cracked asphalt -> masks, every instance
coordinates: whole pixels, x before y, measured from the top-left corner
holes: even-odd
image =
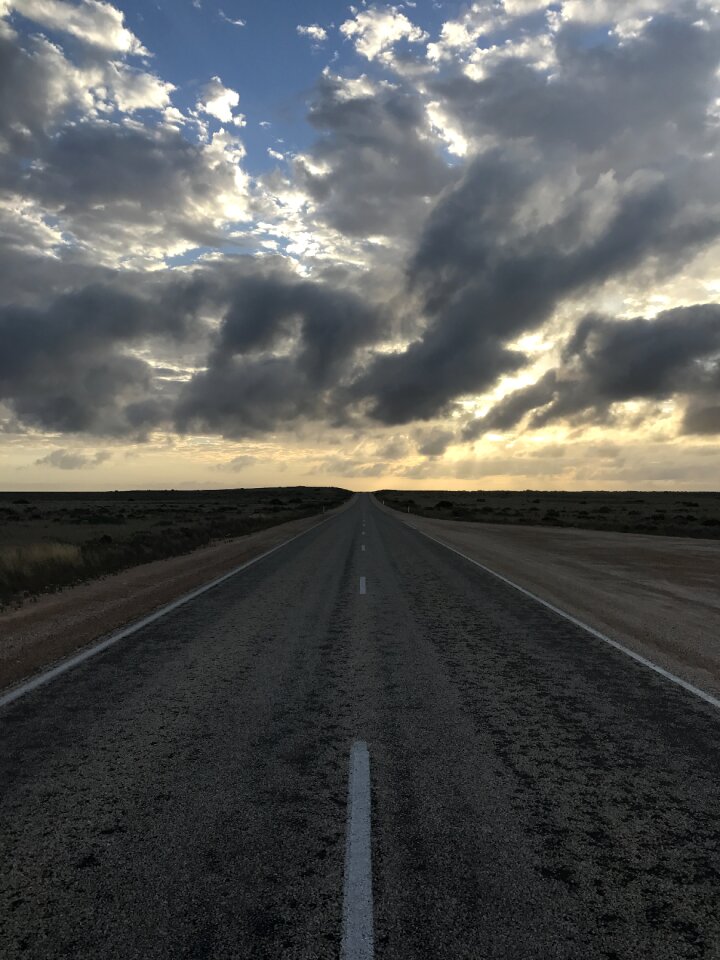
[[[365,739],[370,752],[375,956],[395,960],[451,958],[648,958],[720,958],[720,713],[418,533],[361,495],[351,507],[215,589],[0,711],[0,954],[4,959],[39,958],[338,958],[341,945],[348,761],[352,742]]]

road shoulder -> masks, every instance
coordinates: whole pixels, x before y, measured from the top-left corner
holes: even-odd
[[[390,511],[396,518],[437,539],[647,659],[716,697],[720,694],[720,543],[716,540],[638,535],[585,530],[472,523],[429,519]]]
[[[282,524],[233,540],[213,544],[184,555],[140,565],[110,576],[45,596],[18,609],[0,614],[0,690],[8,688],[136,620],[143,618],[192,591],[321,523],[328,515],[318,515]],[[348,507],[352,499],[329,514],[335,514]]]

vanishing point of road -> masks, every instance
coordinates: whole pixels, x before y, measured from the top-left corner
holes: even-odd
[[[16,958],[253,958],[386,958],[392,960],[579,958],[720,958],[720,712],[408,526],[361,495],[350,506],[221,584],[0,710],[0,956]]]

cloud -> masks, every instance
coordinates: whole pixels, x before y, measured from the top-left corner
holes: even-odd
[[[145,341],[191,342],[196,334],[192,307],[183,308],[182,299],[168,295],[158,300],[126,293],[107,285],[96,285],[60,296],[44,309],[10,306],[0,307],[0,399],[10,406],[21,425],[66,433],[88,433],[107,436],[140,435],[166,417],[172,391],[167,383],[155,379],[153,365],[134,354],[133,349]]]
[[[421,455],[433,458],[439,457],[443,455],[448,447],[454,440],[454,433],[450,430],[437,427],[417,432],[415,437],[418,451]]]
[[[241,28],[246,26],[246,21],[238,18],[234,19],[225,14],[225,13],[221,8],[218,12],[221,19],[226,22],[234,26]]]
[[[464,73],[452,78],[441,78],[432,86],[460,122],[476,136],[491,132],[512,140],[529,137],[547,149],[553,145],[582,150],[600,150],[616,164],[636,163],[638,156],[653,150],[656,160],[669,158],[670,136],[695,140],[703,135],[707,111],[714,89],[713,79],[718,57],[718,34],[682,18],[665,17],[648,23],[641,34],[622,43],[613,38],[588,50],[580,31],[568,24],[553,39],[555,61],[551,68],[552,82],[548,82],[548,71],[521,57],[500,60],[486,78],[475,81]],[[617,142],[617,137],[633,134],[626,144]],[[665,69],[672,56],[673,71]]]
[[[176,422],[181,432],[202,429],[237,438],[279,429],[288,429],[300,419],[345,418],[342,381],[351,375],[357,351],[376,340],[382,330],[383,316],[351,291],[293,277],[286,269],[273,268],[264,275],[235,276],[229,281],[229,301],[205,370],[197,374],[183,390],[177,405]]]
[[[677,396],[691,400],[685,416],[684,431],[690,433],[714,433],[720,426],[714,413],[720,391],[720,305],[708,304],[668,310],[651,319],[638,317],[620,321],[597,315],[588,315],[580,323],[562,350],[562,367],[549,371],[534,384],[511,393],[496,404],[483,419],[471,422],[466,429],[466,439],[488,431],[512,429],[530,414],[530,426],[536,428],[558,420],[606,422],[614,405],[636,400],[660,401]]]
[[[97,0],[82,0],[78,3],[70,3],[63,0],[11,0],[9,8],[38,23],[55,30],[68,33],[89,45],[124,54],[147,55],[147,52],[138,39],[124,25],[124,13],[111,4]]]
[[[334,228],[344,234],[367,236],[371,234],[408,236],[427,214],[427,201],[438,194],[453,178],[431,138],[429,123],[420,99],[407,91],[365,83],[350,85],[326,71],[321,79],[310,107],[309,120],[322,136],[309,156],[298,158],[295,165],[296,180],[317,205],[319,214]]]
[[[214,117],[224,123],[231,123],[242,126],[245,122],[243,115],[233,113],[234,108],[238,106],[240,97],[238,92],[224,86],[219,77],[213,77],[211,81],[203,87],[202,93],[197,105],[198,110]]]
[[[172,92],[176,89],[174,85],[164,81],[154,75],[143,70],[136,69],[122,63],[108,62],[107,67],[107,75],[105,79],[109,83],[113,99],[120,111],[130,113],[142,109],[162,110],[170,105]]]
[[[258,462],[258,458],[252,455],[239,455],[222,464],[221,468],[225,470],[240,471],[244,470]]]
[[[380,7],[374,6],[366,10],[356,13],[354,18],[346,20],[339,28],[342,35],[354,41],[356,51],[368,60],[381,59],[388,59],[394,45],[403,40],[412,43],[420,43],[428,37],[422,29],[415,25],[396,7]]]
[[[43,145],[41,166],[21,181],[26,193],[62,219],[66,230],[94,249],[96,259],[105,251],[116,262],[128,254],[129,245],[135,256],[157,257],[193,246],[222,242],[217,220],[241,217],[245,200],[242,181],[238,179],[237,154],[219,135],[208,145],[190,143],[180,132],[170,128],[141,128],[109,123],[71,125]]]
[[[302,36],[307,36],[312,40],[314,44],[320,44],[326,41],[328,37],[326,29],[317,24],[312,24],[307,26],[299,25],[297,27],[297,33]]]
[[[100,451],[91,456],[63,449],[56,449],[45,456],[36,460],[35,464],[41,466],[47,466],[58,469],[67,470],[88,469],[99,465],[111,458],[111,454],[106,451]]]
[[[567,37],[559,37],[561,71],[552,80],[522,64],[499,65],[490,81],[474,82],[463,76],[434,86],[447,108],[473,137],[486,136],[485,148],[466,164],[459,182],[445,189],[429,213],[408,269],[409,294],[419,298],[425,328],[405,349],[375,358],[354,388],[370,399],[370,414],[386,424],[400,424],[447,414],[456,400],[489,391],[502,375],[519,370],[528,360],[514,344],[522,334],[540,328],[569,297],[588,297],[604,283],[620,280],[652,259],[658,273],[671,273],[719,234],[717,183],[710,173],[716,129],[705,121],[714,95],[719,36],[691,23],[670,19],[649,25],[641,37],[582,56]],[[667,80],[666,63],[673,58],[673,80]],[[676,147],[679,130],[685,147],[680,154]],[[665,139],[672,128],[672,145]]]
[[[641,404],[640,417],[667,403],[675,429],[707,437],[717,431],[720,404],[715,333],[714,261],[703,276],[692,258],[703,250],[709,261],[720,230],[720,195],[716,167],[720,30],[707,4],[566,2],[561,10],[530,0],[470,4],[424,50],[425,34],[400,7],[362,6],[340,28],[357,55],[346,77],[325,70],[310,97],[309,115],[317,140],[302,151],[268,149],[286,162],[251,180],[244,171],[238,93],[213,77],[186,116],[172,101],[173,85],[126,59],[141,49],[116,8],[103,3],[29,0],[14,6],[42,26],[82,39],[63,50],[16,18],[0,32],[0,243],[4,280],[0,296],[0,397],[21,429],[143,439],[156,431],[247,436],[343,431],[373,438],[355,448],[345,469],[372,476],[414,452],[437,459],[458,439],[473,440],[488,431],[622,424],[626,405]],[[481,408],[508,374],[535,381],[492,404],[486,416],[458,428],[470,409]],[[656,304],[698,303],[652,316],[645,305],[656,297]],[[313,23],[297,31],[318,43],[327,32]],[[385,428],[404,424],[403,437],[383,443]],[[428,477],[441,468],[435,461],[411,468]],[[103,22],[110,38],[103,47],[93,32]],[[547,345],[539,358],[528,334]]]

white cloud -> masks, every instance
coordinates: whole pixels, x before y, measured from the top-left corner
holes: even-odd
[[[218,12],[221,19],[226,22],[234,26],[241,28],[246,26],[246,21],[240,18],[236,19],[229,17],[221,8]]]
[[[374,7],[366,11],[358,12],[354,19],[347,20],[340,26],[340,32],[347,38],[353,38],[357,52],[369,60],[386,59],[395,44],[403,39],[415,43],[421,42],[427,38],[427,34],[420,28],[414,24],[395,7],[379,8]]]
[[[154,75],[143,71],[134,69],[122,63],[108,63],[108,81],[111,86],[114,99],[121,111],[130,113],[140,109],[149,109],[164,110],[170,106],[170,95],[175,88],[173,84],[163,81]]]
[[[364,73],[357,77],[346,77],[333,73],[327,66],[323,71],[323,76],[329,79],[336,88],[335,93],[336,99],[341,102],[362,98],[372,97],[383,85],[377,85]]]
[[[147,55],[147,52],[134,34],[124,26],[124,13],[108,3],[97,0],[83,0],[78,4],[73,4],[60,0],[13,0],[7,6],[26,17],[49,28],[68,33],[91,45],[127,54],[138,54]]]
[[[208,115],[212,116],[224,123],[233,123],[239,126],[244,126],[245,120],[242,115],[233,113],[234,108],[238,106],[240,97],[238,92],[224,86],[219,77],[213,77],[211,81],[203,87],[202,95],[197,105],[197,109]]]
[[[306,26],[298,25],[296,29],[299,35],[309,37],[314,43],[318,44],[327,40],[328,35],[326,30],[322,27],[316,24]]]
[[[474,48],[479,38],[484,35],[491,33],[502,19],[497,7],[491,10],[485,4],[475,3],[456,20],[450,20],[443,23],[438,41],[427,45],[428,57],[431,61],[439,61],[456,56],[458,52],[466,51]]]
[[[513,17],[523,16],[548,7],[548,0],[504,0],[504,7],[507,14]],[[630,0],[621,0],[618,5],[623,4],[627,5]],[[587,0],[582,0],[585,4]]]

